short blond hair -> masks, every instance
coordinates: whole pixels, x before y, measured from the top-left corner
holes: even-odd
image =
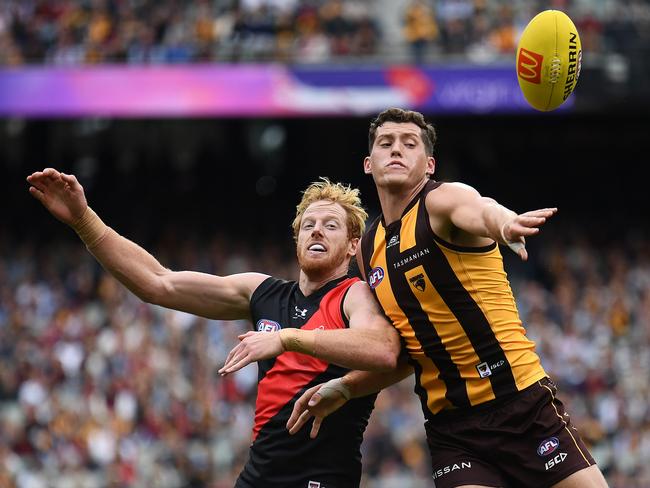
[[[360,238],[365,228],[365,222],[368,216],[364,208],[362,207],[359,190],[350,186],[339,183],[334,183],[325,177],[320,177],[320,181],[311,183],[303,192],[302,198],[296,209],[296,215],[292,224],[294,239],[297,240],[301,223],[302,216],[307,208],[314,202],[324,200],[340,204],[347,214],[347,223],[348,236],[351,238]]]

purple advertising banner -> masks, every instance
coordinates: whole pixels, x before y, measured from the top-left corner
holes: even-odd
[[[0,69],[0,116],[39,117],[67,117],[100,116],[108,117],[303,116],[370,115],[392,106],[415,109],[431,114],[506,113],[531,112],[519,89],[514,66],[421,68],[410,66],[396,66],[373,68],[332,67],[294,68],[281,65],[263,64],[257,65],[202,65],[135,67],[117,65],[73,68],[29,67]],[[569,108],[573,102],[570,98],[562,108]]]

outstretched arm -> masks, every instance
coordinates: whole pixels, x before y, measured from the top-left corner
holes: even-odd
[[[349,399],[361,397],[377,392],[408,377],[413,373],[413,369],[406,361],[406,355],[402,355],[396,369],[387,373],[383,373],[363,371],[351,371],[343,377],[334,379],[306,390],[300,398],[295,402],[293,410],[287,424],[287,428],[291,434],[295,434],[313,416],[314,420],[310,434],[310,438],[315,438],[325,417],[337,410],[346,403]]]
[[[27,177],[30,193],[46,207],[54,217],[73,228],[84,242],[89,250],[102,265],[109,272],[131,291],[144,301],[210,318],[229,319],[248,318],[250,297],[255,288],[265,279],[265,275],[250,273],[222,277],[196,272],[173,272],[163,266],[148,252],[133,242],[121,236],[105,224],[87,204],[83,189],[74,175],[67,175],[50,167],[40,172],[36,172]]]
[[[223,375],[234,372],[252,362],[277,356],[285,351],[299,352],[352,369],[390,371],[395,368],[400,349],[399,335],[381,311],[366,282],[357,282],[350,287],[343,305],[344,311],[349,320],[349,328],[336,330],[308,330],[289,328],[274,332],[248,332],[238,337],[241,342],[232,349],[219,373]]]
[[[484,245],[477,239],[486,238],[508,246],[523,260],[527,260],[528,256],[525,246],[525,238],[537,234],[544,223],[557,212],[557,208],[545,208],[518,214],[508,209],[491,198],[483,197],[472,187],[459,183],[446,183],[427,196],[426,204],[432,227],[450,242],[458,241],[472,245]]]

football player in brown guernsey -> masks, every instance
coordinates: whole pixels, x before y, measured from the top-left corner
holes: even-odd
[[[361,471],[361,441],[376,395],[371,394],[352,399],[332,419],[333,428],[316,443],[305,435],[293,437],[285,428],[295,401],[308,387],[342,377],[350,368],[391,371],[396,367],[400,347],[399,336],[382,312],[366,283],[347,276],[350,259],[355,255],[367,215],[361,206],[358,190],[325,179],[308,186],[297,209],[293,228],[300,271],[299,282],[285,281],[258,272],[219,276],[191,271],[170,271],[144,249],[108,227],[87,204],[83,189],[75,177],[49,168],[28,176],[29,191],[58,219],[72,227],[101,265],[137,296],[147,302],[213,319],[249,319],[257,330],[240,336],[241,343],[233,349],[220,373],[228,374],[253,361],[258,361],[259,380],[253,433],[249,459],[235,485],[239,488],[346,488],[359,486]],[[346,391],[331,381],[329,388],[340,393]]]
[[[415,389],[423,410],[436,488],[468,487],[604,487],[608,485],[557,396],[557,388],[542,367],[533,342],[525,334],[504,268],[499,244],[509,247],[526,261],[525,239],[538,233],[539,227],[557,212],[554,207],[517,214],[463,183],[445,183],[434,180],[435,162],[433,154],[436,132],[420,113],[394,108],[382,112],[369,126],[369,155],[364,161],[364,171],[373,177],[383,213],[367,229],[362,240],[358,262],[384,311],[400,334],[409,359],[391,374],[354,371],[337,381],[338,389],[327,388],[319,394],[319,386],[310,389],[298,400],[287,427],[294,433],[313,415],[312,437],[329,428],[324,418],[351,397],[368,395],[415,373]]]

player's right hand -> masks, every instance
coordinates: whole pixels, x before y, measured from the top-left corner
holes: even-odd
[[[347,398],[338,389],[327,386],[331,382],[327,382],[308,389],[295,403],[293,410],[287,424],[287,428],[292,435],[299,431],[310,418],[314,416],[314,420],[310,434],[312,439],[317,436],[321,425],[325,417],[337,410],[347,402]]]
[[[87,207],[87,203],[84,193],[83,188],[79,183],[74,175],[68,175],[60,172],[52,168],[47,168],[42,171],[36,172],[27,177],[27,181],[30,185],[29,190],[30,194],[42,203],[54,217],[68,225],[72,225],[80,219],[84,213]]]

